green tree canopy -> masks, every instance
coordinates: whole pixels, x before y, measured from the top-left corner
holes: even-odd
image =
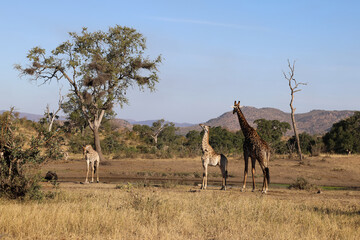
[[[260,136],[267,142],[268,142],[273,150],[277,153],[281,154],[287,151],[286,143],[285,142],[281,140],[282,136],[289,130],[291,129],[290,124],[286,122],[281,122],[277,120],[258,119],[253,122],[258,125],[257,126],[257,131]]]
[[[40,47],[35,47],[30,50],[27,56],[29,63],[26,67],[19,65],[15,66],[22,74],[28,76],[33,80],[45,83],[54,80],[60,80],[65,79],[70,85],[70,91],[76,99],[81,108],[82,113],[88,123],[94,134],[94,140],[96,149],[99,153],[101,158],[103,159],[98,131],[105,113],[113,109],[114,104],[118,104],[121,106],[129,102],[126,94],[128,88],[132,86],[139,86],[139,90],[149,89],[154,91],[155,85],[158,81],[158,66],[161,62],[161,55],[152,60],[144,56],[144,51],[146,48],[146,41],[142,34],[139,33],[134,29],[117,25],[114,27],[110,27],[107,32],[100,31],[90,32],[85,27],[80,34],[73,32],[69,33],[71,39],[62,43],[49,53],[44,49]]]
[[[332,152],[339,153],[341,154],[351,152],[356,153],[360,153],[360,112],[355,112],[353,116],[347,119],[338,122],[334,124],[329,132],[324,135],[323,140],[327,151]]]
[[[312,149],[312,145],[313,146],[317,143],[316,138],[305,132],[299,134],[300,144],[301,149],[303,153],[307,154],[311,153]],[[295,136],[293,136],[288,140],[288,144],[295,146],[296,142],[296,140]]]
[[[270,143],[274,143],[280,141],[282,136],[289,130],[291,129],[290,124],[287,122],[281,122],[277,120],[276,120],[259,119],[254,121],[255,124],[257,124],[257,131],[260,136],[266,141]]]

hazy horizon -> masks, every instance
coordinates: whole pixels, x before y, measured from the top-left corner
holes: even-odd
[[[168,122],[171,122],[181,124],[191,124],[195,125],[200,123],[204,123],[212,119],[217,118],[228,112],[230,112],[233,110],[228,110],[230,111],[225,111],[219,115],[210,117],[210,118],[203,121],[197,122],[191,122],[187,121],[183,122],[184,121],[170,120],[165,118],[147,119],[122,118],[117,115],[113,118],[129,121],[131,124],[131,121],[138,122],[143,122],[154,121],[158,120],[163,119]],[[305,112],[295,112],[295,115],[300,114],[304,114],[309,113],[312,111],[356,111],[358,110],[347,109],[335,110],[337,109],[332,110],[320,109],[312,109],[312,110]],[[241,107],[246,107],[259,109],[270,108],[279,110],[287,114],[290,114],[290,111],[282,111],[281,109],[270,107],[262,107],[258,108],[251,106],[243,106]],[[39,114],[35,113],[20,111],[19,110],[15,108],[15,112],[18,112],[23,114],[27,114],[39,116],[43,116],[43,114]],[[60,116],[60,118],[66,118],[65,114],[62,113],[58,116]],[[0,109],[0,113],[1,113],[9,110],[4,109]]]

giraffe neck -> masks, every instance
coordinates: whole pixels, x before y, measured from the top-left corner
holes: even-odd
[[[245,117],[240,109],[241,108],[236,108],[236,110],[237,114],[241,129],[245,137],[248,137],[252,128],[248,123],[246,119],[245,118]]]
[[[202,150],[203,152],[208,151],[213,151],[213,148],[210,146],[209,141],[209,131],[204,131],[204,135],[202,141]]]

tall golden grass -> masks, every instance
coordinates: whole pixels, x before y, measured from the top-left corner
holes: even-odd
[[[360,204],[352,198],[344,201],[339,201],[335,198],[327,200],[314,198],[302,201],[292,197],[277,198],[271,197],[271,191],[268,196],[257,193],[240,193],[238,189],[225,192],[210,189],[205,191],[189,191],[189,187],[179,186],[169,189],[149,187],[145,188],[136,188],[131,186],[115,189],[115,185],[95,184],[82,187],[70,188],[62,188],[54,198],[48,198],[39,202],[30,201],[22,202],[0,199],[0,239],[327,239],[360,239]]]

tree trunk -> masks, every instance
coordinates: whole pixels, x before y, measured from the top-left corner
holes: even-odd
[[[290,103],[291,111],[291,117],[294,133],[296,140],[297,147],[300,160],[301,161],[303,161],[303,158],[301,150],[299,136],[297,130],[296,121],[295,123],[295,118],[294,113],[295,115],[295,109],[294,109],[292,104],[293,100],[293,92],[292,95],[292,99]]]
[[[100,161],[104,161],[105,160],[103,155],[102,152],[100,142],[99,129],[100,128],[95,126],[93,130],[94,136],[94,141],[95,149],[98,153],[100,158]]]
[[[95,149],[98,153],[101,161],[103,161],[105,160],[103,155],[102,153],[100,141],[99,130],[101,123],[102,120],[105,113],[105,110],[101,110],[100,114],[96,115],[93,121],[94,122],[88,121],[90,128],[93,132],[94,136],[94,141]]]
[[[151,136],[153,139],[156,147],[158,140],[157,136],[158,137],[159,136],[155,135],[151,135]]]

